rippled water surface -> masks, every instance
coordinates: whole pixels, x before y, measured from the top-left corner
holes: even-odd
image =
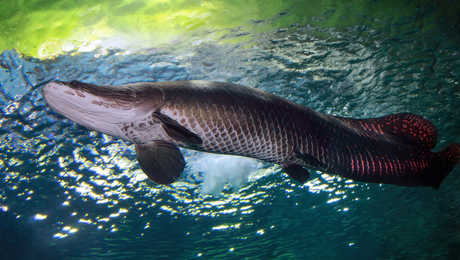
[[[249,20],[253,31],[240,26],[188,35],[186,39],[136,51],[99,47],[90,51],[74,51],[43,59],[22,55],[20,51],[4,50],[0,56],[0,259],[222,259],[457,259],[460,253],[460,167],[456,167],[438,191],[427,188],[412,188],[358,183],[316,171],[305,185],[300,185],[286,176],[278,166],[247,159],[183,151],[188,165],[180,180],[167,187],[151,183],[138,168],[133,145],[81,127],[51,111],[41,96],[40,84],[51,79],[84,81],[99,84],[122,84],[132,82],[200,79],[238,83],[271,92],[322,112],[355,117],[370,117],[399,112],[418,113],[431,120],[438,128],[440,149],[452,142],[460,142],[460,52],[459,25],[440,17],[441,8],[435,6],[421,7],[409,15],[386,14],[382,17],[371,17],[367,8],[353,14],[354,24],[347,23],[346,8],[332,5],[317,15],[297,22],[299,10],[289,9],[264,20]],[[266,28],[283,19],[290,25]]]

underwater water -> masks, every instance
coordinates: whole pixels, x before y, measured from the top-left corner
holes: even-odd
[[[70,2],[61,0],[55,9],[52,1],[30,1],[34,6],[16,6],[16,13],[28,12],[39,5],[48,13],[27,17],[32,29],[19,22],[25,16],[3,15],[12,37],[0,42],[0,259],[350,259],[460,259],[460,165],[454,169],[438,190],[362,183],[315,171],[306,184],[298,184],[283,173],[279,166],[245,158],[201,153],[183,149],[187,166],[180,180],[169,186],[157,185],[148,180],[139,167],[132,144],[83,128],[53,112],[44,102],[40,89],[41,84],[52,79],[66,81],[75,80],[108,85],[144,81],[162,81],[198,79],[231,82],[262,89],[322,112],[359,118],[380,116],[391,113],[408,112],[419,114],[432,121],[438,130],[438,150],[453,142],[460,143],[460,15],[454,1],[419,1],[414,4],[409,1],[294,1],[288,6],[278,1],[189,1],[173,1],[176,5],[164,1],[152,7],[149,1],[115,1],[113,10],[102,4],[90,8],[89,1],[82,1],[78,10],[88,10],[95,18],[82,25],[75,36],[68,36],[78,22],[72,16],[55,26],[39,26],[47,15],[62,16]],[[142,34],[142,44],[133,44],[132,36],[114,37],[114,31],[146,30],[145,27],[157,25],[162,33]],[[134,23],[128,19],[130,13],[145,12],[144,8],[153,8],[157,18]],[[87,26],[91,32],[82,49],[74,38],[85,34]],[[92,39],[98,27],[104,28],[104,39]],[[41,30],[51,41],[43,40],[36,30]],[[58,37],[70,37],[71,45],[60,44],[66,40]],[[108,20],[95,16],[102,9]]]

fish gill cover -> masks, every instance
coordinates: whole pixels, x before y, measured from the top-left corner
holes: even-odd
[[[188,166],[179,182],[167,187],[158,186],[146,179],[135,160],[134,149],[131,144],[85,129],[53,113],[45,104],[37,85],[51,79],[67,81],[76,79],[97,84],[123,84],[131,82],[202,79],[232,82],[260,88],[323,112],[344,116],[366,117],[404,111],[420,114],[432,121],[438,129],[441,148],[452,142],[459,142],[460,67],[458,3],[451,1],[262,1],[96,1],[3,1],[0,7],[0,174],[0,259],[143,259],[240,258],[259,259],[414,258],[452,258],[459,255],[460,205],[460,173],[457,166],[439,192],[374,184],[363,184],[318,172],[304,186],[293,182],[276,166],[238,157],[224,157],[185,151]]]

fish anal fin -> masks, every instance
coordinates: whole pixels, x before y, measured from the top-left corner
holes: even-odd
[[[185,161],[178,147],[173,144],[161,141],[156,141],[149,144],[136,144],[137,158],[142,169],[150,179],[156,183],[165,185],[174,182],[181,174],[185,166]]]
[[[292,178],[297,181],[301,183],[305,183],[308,179],[310,174],[309,174],[308,170],[305,169],[301,166],[297,164],[289,164],[283,166],[284,171]]]
[[[202,145],[202,140],[199,136],[182,126],[178,122],[171,118],[165,115],[158,111],[157,111],[152,114],[162,123],[162,126],[165,131],[170,137],[174,139],[192,146],[195,145]]]

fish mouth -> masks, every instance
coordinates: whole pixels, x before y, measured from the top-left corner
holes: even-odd
[[[54,111],[83,126],[115,136],[120,136],[119,124],[125,122],[129,121],[130,117],[135,113],[133,105],[128,99],[122,102],[118,99],[110,98],[110,93],[115,92],[108,87],[100,86],[77,82],[71,82],[51,81],[43,86],[42,93],[44,98],[48,104]]]

